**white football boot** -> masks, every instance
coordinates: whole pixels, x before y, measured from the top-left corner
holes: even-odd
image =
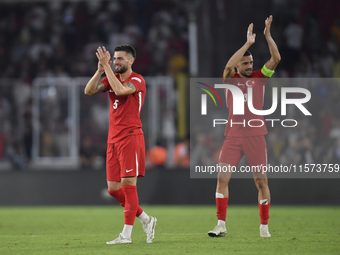
[[[111,241],[105,243],[108,244],[130,244],[132,243],[132,239],[131,238],[127,238],[123,237],[121,233],[120,233],[118,238],[115,239]]]
[[[227,231],[225,227],[223,226],[217,225],[214,229],[208,232],[208,235],[211,237],[225,237],[227,233]]]
[[[157,220],[156,217],[152,216],[149,216],[149,218],[150,218],[148,223],[144,224],[143,225],[144,232],[146,233],[147,237],[147,243],[152,243],[155,235],[155,229]]]
[[[263,237],[271,237],[270,233],[269,232],[268,225],[262,225],[261,223],[260,228],[260,236]]]

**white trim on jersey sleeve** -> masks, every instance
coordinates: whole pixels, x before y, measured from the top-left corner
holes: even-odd
[[[142,91],[138,92],[139,100],[139,109],[138,113],[140,113],[142,101],[142,97],[141,92]]]
[[[132,77],[131,80],[136,80],[140,83],[141,83],[141,79],[137,77]]]

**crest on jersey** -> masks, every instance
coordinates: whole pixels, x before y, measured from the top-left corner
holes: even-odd
[[[246,81],[246,85],[249,89],[250,88],[254,87],[255,83],[255,81],[253,80],[248,80]]]

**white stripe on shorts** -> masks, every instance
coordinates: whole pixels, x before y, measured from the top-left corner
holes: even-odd
[[[139,174],[138,169],[138,160],[137,151],[136,154],[136,176],[138,177]]]

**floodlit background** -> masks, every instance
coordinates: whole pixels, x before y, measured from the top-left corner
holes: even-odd
[[[213,203],[214,183],[210,180],[200,182],[189,179],[189,145],[188,140],[190,131],[189,96],[189,77],[221,77],[225,65],[232,54],[245,43],[248,24],[253,23],[257,41],[250,49],[255,59],[254,70],[260,69],[270,57],[266,41],[263,35],[264,21],[271,13],[274,17],[271,32],[283,59],[276,70],[275,78],[340,78],[340,2],[335,0],[321,1],[305,0],[225,1],[221,0],[203,1],[197,0],[63,1],[0,1],[0,187],[1,191],[0,204],[40,204],[107,203],[101,192],[105,187],[105,161],[109,102],[106,94],[96,95],[91,97],[84,95],[83,90],[86,83],[96,70],[97,62],[94,50],[101,45],[112,51],[115,45],[126,43],[135,47],[138,55],[132,69],[146,78],[147,93],[141,116],[147,149],[147,178],[141,180],[141,200],[154,203]],[[338,90],[331,86],[318,86],[311,95],[317,104],[316,124],[294,130],[294,138],[287,133],[272,133],[267,136],[268,147],[273,149],[269,157],[274,162],[280,162],[277,153],[291,157],[298,165],[307,157],[325,162],[340,162],[340,108]],[[307,190],[316,184],[321,185],[317,198],[308,200],[295,196],[295,202],[339,204],[339,198],[334,196],[335,180],[303,180],[295,183],[296,189],[304,183]],[[206,151],[206,155],[213,155],[220,146],[211,143],[208,134],[203,134],[200,140]],[[75,192],[80,184],[86,186],[89,194],[95,194],[92,199],[85,199]],[[282,180],[271,189],[280,198],[280,190],[290,181]],[[67,194],[52,194],[46,191],[52,186],[62,188]],[[317,143],[318,155],[310,155],[308,149]],[[31,192],[13,191],[18,186]],[[156,194],[169,194],[161,200]],[[278,199],[284,203],[293,203],[288,199]],[[246,181],[240,183],[244,186],[248,185]],[[317,195],[312,192],[306,192],[312,196]],[[187,197],[182,195],[188,190]],[[13,194],[10,198],[4,194]],[[323,194],[329,194],[327,200]]]

